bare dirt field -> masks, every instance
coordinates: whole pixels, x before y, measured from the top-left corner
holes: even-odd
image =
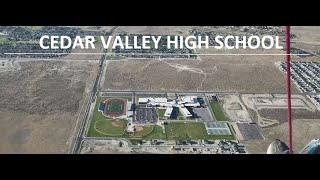
[[[287,135],[288,130],[287,129],[288,124],[287,121],[287,109],[280,106],[276,110],[277,104],[273,104],[274,107],[266,109],[264,108],[257,110],[255,110],[248,108],[249,112],[254,119],[258,121],[258,125],[264,128],[260,128],[266,140],[256,140],[244,141],[244,145],[245,144],[249,153],[266,153],[267,148],[270,143],[275,139],[279,139],[286,142],[288,138]],[[296,107],[292,110],[293,124],[294,152],[298,152],[311,140],[315,138],[320,138],[320,132],[319,130],[320,126],[320,112],[314,109],[306,99],[299,95],[293,95],[293,99],[298,100],[299,98],[305,103],[306,107]],[[294,107],[296,102],[298,106],[300,101],[293,101],[293,105]]]
[[[69,62],[37,61],[35,62],[20,62],[21,70],[13,70],[0,73],[0,132],[0,153],[67,153],[70,147],[72,138],[75,130],[79,113],[85,98],[85,93],[92,84],[95,75],[97,64],[82,62]]]
[[[194,60],[192,61],[180,59],[178,61],[152,60],[130,60],[123,62],[110,62],[107,70],[105,88],[110,89],[163,90],[185,90],[194,91],[198,90],[229,91],[263,93],[285,93],[286,91],[284,84],[285,80],[284,74],[280,73],[278,69],[275,65],[275,62],[284,61],[284,56],[274,56],[270,55],[262,56],[207,56],[201,55],[200,61]],[[226,26],[222,27],[207,27],[209,26],[194,27],[190,26],[186,27],[168,27],[164,26],[160,27],[146,26],[122,26],[116,28],[116,33],[141,34],[166,35],[196,35],[192,32],[212,32],[216,35],[225,35],[229,34],[236,35],[244,35],[248,33],[258,34],[279,35],[281,40],[280,44],[283,45],[283,31],[284,27],[274,27],[274,30],[260,30],[256,27],[245,27],[248,29],[243,31],[244,27],[232,27]],[[292,32],[296,35],[292,40],[293,47],[304,49],[315,53],[319,48],[316,41],[320,36],[320,27],[292,27]],[[263,49],[251,50],[247,49],[241,50],[217,50],[213,48],[207,49],[195,49],[198,54],[243,54],[284,54],[284,50],[261,50]],[[317,56],[305,57],[292,56],[293,60],[298,61],[302,60],[305,61],[318,60]],[[293,93],[300,93],[294,86]]]
[[[219,99],[220,99],[223,105],[223,108],[230,119],[230,121],[237,122],[237,121],[244,122],[252,122],[252,120],[249,113],[248,112],[246,107],[241,101],[238,95],[229,94],[227,95],[219,95]]]
[[[292,39],[292,47],[295,47],[303,49],[308,50],[314,53],[319,53],[320,47],[320,26],[293,26],[292,29],[292,33],[296,35],[296,37]]]
[[[116,33],[120,34],[126,32],[124,33],[133,34],[141,34],[160,35],[184,35],[188,34],[189,30],[193,29],[192,28],[191,26],[121,26],[116,29]]]
[[[274,62],[284,61],[284,56],[275,56],[270,54],[284,54],[284,50],[265,50],[261,49],[253,50],[246,49],[234,50],[219,50],[212,48],[206,49],[196,49],[196,53],[201,54],[268,54],[261,56],[248,56],[220,55],[216,56],[200,55],[200,60],[185,60],[181,59],[172,60],[164,59],[156,60],[152,59],[140,60],[127,59],[122,62],[109,62],[104,89],[121,90],[182,90],[187,91],[208,90],[213,91],[257,93],[285,93],[286,91],[284,84],[285,80],[284,74],[280,72]],[[191,35],[194,30],[201,32],[213,32],[216,34],[224,34],[242,35],[246,32],[241,30],[241,27],[153,27],[140,26],[142,27],[129,27],[123,26],[116,29],[117,33],[125,32],[130,34],[179,35]],[[302,41],[300,30],[296,28],[298,34],[296,40]],[[252,29],[248,30],[260,34],[266,34],[266,32]],[[297,60],[306,59],[293,55],[292,59]],[[300,93],[294,86],[293,93]],[[271,35],[277,35],[270,31]],[[284,33],[280,33],[281,39]],[[315,57],[307,57],[311,59]]]
[[[83,144],[84,148],[82,148],[81,153],[82,154],[130,154],[133,152],[126,141],[116,140],[85,140]],[[122,143],[123,144],[121,148],[118,143]]]
[[[249,108],[254,109],[260,110],[261,109],[286,109],[287,107],[287,95],[285,94],[242,94],[241,96],[243,101]],[[292,95],[292,108],[295,109],[306,109],[311,111],[315,111],[316,109],[315,105],[308,101],[305,96],[299,95]]]
[[[244,94],[241,96],[243,101],[248,108],[250,115],[253,117],[260,127],[274,126],[287,121],[287,104],[286,95],[284,94]],[[316,108],[305,96],[301,95],[292,95],[292,114],[295,119],[315,119],[320,118],[320,113],[316,109]]]
[[[292,60],[295,61],[302,61],[300,60],[307,61],[319,61],[320,55],[320,26],[293,26],[291,31],[296,36],[290,41],[292,41],[291,46],[294,48],[298,48],[302,50],[309,52],[307,53],[312,53],[316,55],[317,56],[305,56],[301,58],[297,58],[293,57]]]
[[[280,56],[201,56],[201,60],[147,60],[129,60],[118,62],[109,62],[104,85],[104,89],[121,90],[171,90],[198,91],[203,90],[223,92],[270,93],[285,93],[286,91],[284,84],[285,80],[284,76],[275,65],[275,62],[283,60]],[[293,92],[300,93],[297,89],[293,87]],[[239,51],[239,53],[251,53],[247,51]],[[211,54],[217,52],[216,50],[210,50]]]
[[[262,109],[258,111],[261,117],[269,119],[273,119],[277,120],[281,123],[287,122],[287,109]],[[292,115],[293,119],[297,120],[300,119],[320,119],[320,112],[318,111],[313,111],[301,109],[293,109],[292,111]]]
[[[143,130],[144,129],[143,126],[136,126],[138,127],[134,127],[136,128],[136,132],[139,132]]]
[[[301,120],[297,120],[293,121],[293,149],[295,153],[297,153],[308,143],[313,139],[315,138],[319,138],[320,136],[320,119],[299,119]],[[260,153],[265,154],[269,145],[273,140],[278,139],[283,140],[281,141],[287,142],[288,137],[287,132],[288,123],[284,123],[282,124],[274,127],[264,128],[263,127],[262,132],[265,138],[265,140],[257,140],[247,141],[243,142],[246,147],[247,151],[250,153]]]

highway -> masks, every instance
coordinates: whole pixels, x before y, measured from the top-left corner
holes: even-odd
[[[91,108],[94,108],[95,104],[95,100],[98,90],[99,85],[101,78],[102,73],[103,75],[103,71],[104,69],[106,56],[104,55],[103,55],[99,63],[99,69],[91,92],[90,95],[86,109],[85,113],[80,123],[80,128],[76,137],[76,138],[72,151],[73,155],[74,153],[76,154],[80,152],[81,148],[81,144],[84,138],[85,134],[86,125],[88,121],[88,119],[89,113]]]
[[[90,110],[95,107],[95,98],[97,97],[98,89],[106,64],[106,60],[107,54],[104,54],[101,58],[99,62],[99,67],[96,79],[95,79],[93,87],[91,91],[90,93],[89,91],[89,98],[87,106],[84,114],[80,122],[80,125],[79,130],[75,138],[72,150],[71,151],[72,154],[79,154],[81,150],[81,145],[85,137],[86,129],[86,127],[89,117]],[[118,27],[116,26],[106,33],[106,36],[113,34],[114,30]]]

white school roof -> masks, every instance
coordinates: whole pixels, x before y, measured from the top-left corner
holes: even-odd
[[[186,117],[191,117],[192,116],[191,113],[186,109],[188,108],[182,107],[179,108],[182,114]]]
[[[166,103],[167,102],[167,98],[154,98],[154,101],[157,103]]]
[[[133,115],[133,111],[128,111],[127,114],[127,116],[132,116]]]
[[[198,102],[196,103],[185,103],[184,106],[192,107],[196,107],[200,106],[200,103]]]
[[[153,98],[149,97],[147,98],[139,98],[138,102],[141,103],[147,103],[149,101],[151,103],[157,103],[155,104],[162,103],[167,103],[167,98]]]
[[[131,102],[127,102],[127,109],[130,110],[133,103]]]
[[[172,107],[168,107],[168,109],[167,107],[164,115],[166,117],[170,117],[173,110],[173,108]]]
[[[197,96],[181,96],[180,98],[182,102],[187,103],[192,103],[197,102]]]
[[[148,98],[139,98],[138,101],[140,103],[147,103],[148,102]]]

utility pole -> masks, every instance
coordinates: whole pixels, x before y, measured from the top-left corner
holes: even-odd
[[[286,54],[286,69],[287,75],[286,73],[287,89],[287,94],[288,116],[288,137],[289,143],[288,141],[289,147],[289,153],[291,154],[293,153],[292,138],[292,121],[291,102],[291,70],[290,57],[291,59],[290,52],[290,26],[286,26],[285,28]]]

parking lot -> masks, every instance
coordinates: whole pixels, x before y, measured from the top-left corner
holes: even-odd
[[[292,77],[291,78],[300,91],[304,93],[312,93],[316,94],[320,93],[320,63],[318,62],[291,62],[292,70],[291,68],[292,73]],[[318,106],[318,109],[320,109],[320,100],[319,96],[315,95],[311,95],[310,97],[313,102]],[[286,68],[284,63],[280,63],[279,66],[280,71],[285,72]]]
[[[264,139],[263,135],[261,134],[260,130],[259,130],[257,125],[252,123],[236,123],[236,127],[239,131],[241,135],[244,138],[241,140],[259,140]]]
[[[194,113],[196,113],[200,118],[202,120],[205,122],[212,122],[213,120],[213,118],[210,112],[209,107],[205,107],[207,108],[195,108],[193,109]]]
[[[141,124],[156,123],[157,121],[157,113],[155,108],[153,107],[138,106],[136,110],[136,117],[134,121],[135,124]]]

